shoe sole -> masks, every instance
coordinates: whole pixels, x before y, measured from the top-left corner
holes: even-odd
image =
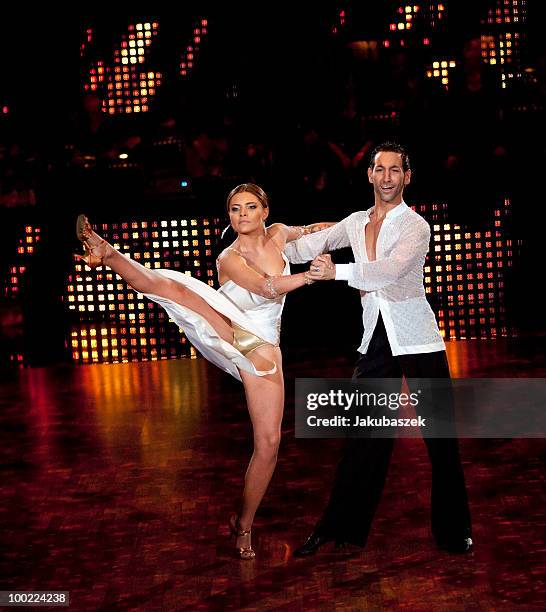
[[[83,233],[84,227],[87,221],[87,218],[85,214],[81,214],[77,217],[76,226],[76,234],[79,241],[84,242],[85,238],[84,240]]]

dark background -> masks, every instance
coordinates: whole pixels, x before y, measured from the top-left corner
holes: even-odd
[[[314,148],[315,159],[301,143],[314,130],[322,141],[342,138],[360,144],[350,123],[340,128],[343,109],[353,98],[357,118],[365,117],[363,142],[397,138],[409,147],[415,176],[406,196],[407,203],[448,201],[452,221],[472,228],[481,227],[506,196],[513,202],[513,236],[522,241],[508,298],[513,322],[525,334],[544,328],[540,309],[523,298],[536,278],[544,220],[544,197],[540,188],[545,155],[543,137],[546,60],[543,46],[544,2],[528,2],[521,62],[526,78],[504,91],[486,74],[485,93],[474,107],[459,91],[461,69],[452,72],[448,93],[423,78],[414,91],[409,86],[433,57],[454,57],[461,61],[464,42],[484,30],[480,21],[491,1],[473,2],[449,2],[447,26],[432,33],[430,49],[414,42],[428,32],[416,32],[412,44],[380,50],[376,58],[359,58],[348,45],[355,40],[385,40],[396,3],[346,3],[348,23],[335,37],[331,32],[341,6],[298,3],[216,5],[191,2],[176,10],[164,3],[154,5],[155,14],[105,9],[62,10],[2,9],[0,105],[10,108],[0,119],[0,136],[3,147],[15,143],[27,154],[19,172],[33,184],[37,205],[0,211],[7,233],[22,222],[38,222],[43,228],[41,251],[29,269],[25,302],[27,333],[38,333],[54,346],[64,316],[58,300],[76,243],[72,237],[75,215],[84,210],[95,217],[114,221],[127,215],[195,213],[222,215],[225,195],[236,183],[255,179],[271,194],[272,220],[295,224],[337,219],[372,204],[372,193],[365,176],[366,160],[350,174],[334,168],[324,149]],[[66,161],[66,145],[73,137],[74,120],[81,113],[82,79],[87,65],[78,53],[83,27],[94,27],[97,37],[92,53],[107,60],[131,18],[157,19],[161,32],[152,48],[149,63],[165,75],[149,114],[107,119],[118,141],[136,135],[142,140],[135,150],[138,167],[125,173],[111,172],[106,165],[85,172]],[[149,146],[167,118],[175,118],[177,132],[189,143],[202,132],[215,137],[226,129],[222,119],[228,115],[233,121],[231,130],[241,151],[250,143],[263,148],[267,166],[258,169],[234,152],[228,169],[218,175],[195,178],[187,191],[155,189]],[[307,290],[291,295],[285,319],[286,334],[307,344],[326,340],[354,349],[360,334],[359,297],[346,287],[313,287],[312,302]],[[207,16],[209,32],[189,79],[177,77],[178,59],[197,16]],[[311,188],[313,172],[312,163],[330,165],[327,186],[320,191]],[[401,112],[400,125],[369,121],[368,117],[394,110]],[[335,337],[318,332],[332,324],[332,312],[346,313]],[[461,161],[455,172],[446,170],[446,161],[456,148]],[[12,246],[7,239],[1,251],[4,260]],[[337,261],[348,261],[351,253],[339,253]],[[44,330],[44,317],[52,323]],[[182,169],[173,179],[186,176]],[[502,155],[491,153],[500,146]]]

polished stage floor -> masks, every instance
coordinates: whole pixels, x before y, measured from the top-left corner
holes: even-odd
[[[306,537],[326,498],[340,444],[338,440],[298,440],[294,439],[293,380],[295,376],[350,376],[353,356],[332,358],[332,351],[286,352],[287,403],[278,468],[256,520],[254,542],[258,558],[248,563],[233,558],[225,524],[239,497],[244,472],[251,450],[250,430],[241,385],[201,359],[90,366],[65,366],[5,371],[2,376],[0,416],[3,434],[1,469],[1,590],[69,590],[72,610],[391,610],[545,610],[545,440],[462,440],[461,445],[474,523],[475,552],[466,556],[449,555],[436,549],[428,529],[430,469],[422,440],[403,439],[397,442],[388,480],[367,548],[335,553],[329,545],[313,558],[293,560],[291,552]],[[453,376],[546,377],[546,341],[545,337],[510,340],[453,342],[447,345]]]

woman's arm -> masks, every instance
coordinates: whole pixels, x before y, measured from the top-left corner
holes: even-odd
[[[279,242],[278,238],[282,238],[285,243],[297,240],[303,236],[311,234],[333,226],[337,224],[337,222],[319,222],[303,226],[290,226],[280,223],[273,224],[268,227],[268,231],[272,237],[276,238],[278,243]]]
[[[307,272],[289,275],[271,277],[262,275],[248,265],[245,258],[231,250],[222,254],[218,260],[219,272],[240,286],[255,294],[271,299],[275,299],[284,294],[299,288],[307,284],[312,284]]]

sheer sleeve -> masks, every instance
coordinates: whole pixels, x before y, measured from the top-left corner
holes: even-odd
[[[285,249],[285,253],[291,263],[305,263],[313,259],[320,254],[333,250],[339,249],[350,245],[350,241],[347,229],[347,225],[351,217],[351,215],[338,223],[320,231],[305,235],[298,239],[287,243]]]

